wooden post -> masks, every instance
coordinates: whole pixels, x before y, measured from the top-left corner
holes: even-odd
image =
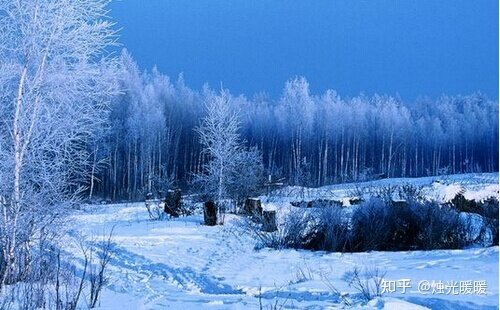
[[[204,203],[204,224],[208,226],[215,226],[217,223],[217,209],[216,204],[212,201],[208,201]]]
[[[262,216],[263,209],[262,208],[260,199],[254,198],[247,198],[245,202],[244,209],[244,213],[248,215],[254,216],[258,216],[258,217]]]
[[[169,190],[166,197],[165,202],[164,211],[170,215],[174,217],[178,217],[180,215],[181,211],[182,197],[182,193],[180,189],[176,189],[174,190]]]
[[[268,232],[272,232],[277,230],[276,219],[276,211],[272,210],[274,211],[263,211],[263,217],[262,215],[263,221],[263,223],[262,230]]]

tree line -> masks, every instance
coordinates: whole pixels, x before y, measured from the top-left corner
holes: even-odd
[[[480,94],[465,96],[443,96],[436,100],[424,99],[409,103],[397,97],[375,95],[344,98],[329,90],[319,95],[311,94],[306,79],[299,77],[287,81],[282,94],[276,101],[261,93],[250,98],[205,86],[198,91],[188,87],[181,76],[174,81],[154,68],[143,73],[125,50],[120,56],[110,53],[118,35],[108,14],[108,0],[72,1],[68,0],[26,1],[0,0],[0,172],[0,304],[24,308],[77,309],[85,279],[90,281],[90,307],[96,304],[108,255],[100,256],[100,270],[92,266],[92,247],[81,246],[90,274],[82,274],[70,265],[61,248],[67,216],[81,202],[81,198],[142,199],[147,192],[160,194],[173,187],[193,188],[217,200],[246,197],[256,189],[248,184],[262,184],[266,175],[293,184],[315,186],[331,183],[364,180],[377,177],[415,176],[498,170],[498,103]],[[16,282],[29,293],[14,290]]]
[[[237,111],[241,125],[238,129],[240,137],[248,149],[254,147],[259,151],[265,173],[273,178],[284,178],[288,184],[311,186],[367,180],[377,177],[415,177],[457,173],[498,171],[498,102],[478,93],[465,96],[442,96],[436,99],[422,98],[409,103],[396,96],[383,95],[342,97],[331,89],[321,94],[311,94],[308,83],[304,77],[295,77],[286,82],[281,96],[275,101],[262,93],[249,97],[227,94],[230,105]],[[141,72],[129,53],[123,51],[120,57],[119,84],[123,92],[112,101],[110,116],[110,125],[101,138],[93,142],[90,150],[94,157],[91,178],[91,194],[112,199],[128,199],[141,198],[147,192],[165,190],[168,186],[188,187],[196,174],[200,173],[208,159],[201,146],[199,133],[195,130],[206,113],[206,105],[219,91],[206,85],[200,91],[187,87],[181,74],[175,81],[155,69]]]

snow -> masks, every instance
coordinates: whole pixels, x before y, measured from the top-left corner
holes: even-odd
[[[467,200],[483,201],[491,197],[498,197],[499,188],[497,183],[493,185],[490,185],[483,188],[484,189],[474,191],[470,190],[469,191],[465,191],[464,196]]]
[[[378,309],[395,310],[405,310],[403,309],[412,310],[422,310],[429,309],[429,308],[410,303],[402,300],[391,298],[387,298],[383,299],[381,298],[377,298],[372,300],[368,303],[368,306]]]
[[[436,183],[433,183],[431,188],[429,192],[428,191],[428,196],[430,196],[434,199],[438,201],[444,202],[448,202],[452,200],[456,195],[465,193],[465,189],[459,184],[456,183],[447,185],[438,182],[434,182]]]
[[[345,307],[340,296],[331,289],[332,285],[358,308],[371,309],[496,309],[498,305],[498,276],[499,247],[450,250],[401,252],[332,253],[290,250],[255,249],[255,240],[235,226],[240,220],[238,216],[228,215],[224,226],[209,227],[201,225],[202,218],[200,214],[163,221],[153,221],[149,219],[144,203],[86,205],[69,220],[74,233],[67,235],[67,252],[79,257],[79,251],[75,240],[76,232],[88,236],[99,236],[114,228],[115,251],[108,270],[110,283],[103,294],[99,309],[259,309],[261,304],[265,310],[275,305],[284,309],[333,309]],[[356,291],[342,279],[344,274],[355,267],[366,268],[377,268],[386,273],[385,280],[411,279],[412,288],[404,294],[400,292],[388,293],[365,304],[360,301]],[[418,282],[425,281],[487,281],[486,295],[462,294],[457,295],[437,294],[424,295],[417,290]],[[458,182],[469,191],[477,190],[476,197],[484,197],[496,191],[491,185],[498,181],[498,174],[474,175],[476,182],[466,183],[467,176],[447,178],[448,185]],[[349,185],[337,185],[308,191],[304,198],[333,195],[340,198],[350,193]],[[440,193],[449,193],[451,188],[436,186],[434,178],[425,178],[411,181]],[[287,198],[293,201],[294,197],[275,197],[275,202],[268,202],[267,208],[278,209]],[[399,180],[380,180],[376,184],[398,184]]]
[[[359,198],[359,194],[363,193],[367,198],[370,188],[380,188],[398,185],[409,185],[421,187],[426,198],[441,202],[447,202],[454,198],[457,193],[463,193],[464,197],[471,200],[482,201],[490,197],[498,197],[499,189],[499,173],[472,173],[468,174],[438,176],[415,178],[395,178],[372,181],[340,184],[320,187],[318,188],[307,188],[295,186],[290,186],[274,191],[268,196],[261,196],[264,206],[267,204],[279,205],[287,205],[293,201],[308,201],[320,199],[327,199],[341,201],[344,207],[351,206],[350,199]],[[399,197],[394,197],[394,200],[399,200]]]

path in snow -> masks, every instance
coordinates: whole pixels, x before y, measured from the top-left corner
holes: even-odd
[[[271,306],[284,304],[284,308],[313,309],[335,308],[342,307],[338,296],[330,290],[328,283],[332,283],[339,291],[355,295],[356,291],[348,286],[341,278],[345,273],[355,267],[377,267],[386,272],[386,278],[392,280],[410,278],[415,287],[420,280],[477,280],[486,280],[488,287],[486,296],[468,295],[421,295],[414,286],[407,294],[390,294],[378,301],[371,302],[368,307],[381,308],[384,302],[388,306],[413,308],[412,304],[405,304],[401,300],[435,309],[498,309],[498,247],[482,249],[403,252],[379,252],[344,254],[288,250],[278,251],[266,249],[254,250],[255,241],[250,236],[242,234],[234,226],[234,217],[229,216],[225,226],[208,227],[200,225],[201,215],[165,221],[150,221],[143,203],[116,205],[88,206],[75,214],[71,221],[73,234],[68,235],[67,252],[79,255],[77,247],[69,241],[78,233],[88,235],[100,235],[114,228],[115,253],[109,267],[110,283],[102,298],[101,309],[258,309],[261,302],[265,310]],[[260,291],[262,300],[258,296]]]

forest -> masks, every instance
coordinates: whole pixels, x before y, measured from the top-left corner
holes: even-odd
[[[362,181],[385,177],[415,177],[461,173],[498,171],[498,102],[478,93],[467,95],[444,96],[434,99],[422,97],[414,102],[407,102],[395,95],[361,95],[351,98],[342,97],[333,90],[328,90],[321,94],[313,94],[305,77],[293,77],[285,83],[281,96],[274,100],[262,92],[251,96],[228,94],[228,103],[239,117],[238,133],[246,148],[256,148],[262,161],[264,178],[285,179],[287,184],[317,187],[328,184]],[[119,59],[120,72],[118,78],[122,92],[112,100],[108,126],[101,136],[89,145],[93,160],[92,173],[88,180],[90,195],[113,200],[122,199],[142,199],[147,192],[160,192],[172,187],[189,188],[194,175],[201,172],[208,158],[202,151],[199,135],[195,130],[206,113],[206,103],[220,92],[220,88],[205,85],[201,90],[195,90],[186,85],[183,75],[174,80],[155,69],[142,71],[127,51],[123,51]]]
[[[435,264],[454,274],[459,267],[440,263],[462,257],[461,266],[475,265],[487,280],[499,275],[485,268],[492,265],[498,271],[498,98],[489,98],[479,92],[466,95],[454,94],[408,101],[395,94],[375,94],[346,97],[332,89],[315,94],[304,76],[291,76],[276,99],[266,94],[237,94],[221,85],[205,85],[199,89],[191,88],[182,74],[172,79],[155,68],[141,68],[119,41],[119,29],[109,15],[109,0],[56,0],[22,1],[0,0],[0,309],[66,309],[99,308],[104,301],[103,309],[164,309],[169,306],[185,309],[184,302],[196,310],[203,306],[238,305],[263,310],[263,301],[268,304],[290,296],[303,308],[312,304],[358,306],[381,296],[381,274],[360,273],[358,267],[313,251],[371,254],[385,264],[399,259],[397,267],[405,279],[407,270],[424,270],[426,275],[436,274]],[[431,257],[418,252],[413,266],[406,265],[409,253],[392,251],[446,251],[452,248],[463,252],[432,252],[437,263],[427,263]],[[323,270],[302,270],[307,260],[319,268],[321,261],[337,274],[325,274]],[[498,286],[486,301],[494,305],[498,298]],[[374,281],[377,292],[364,292],[369,281]],[[469,280],[483,280],[471,273]],[[285,249],[312,250],[299,252]]]

